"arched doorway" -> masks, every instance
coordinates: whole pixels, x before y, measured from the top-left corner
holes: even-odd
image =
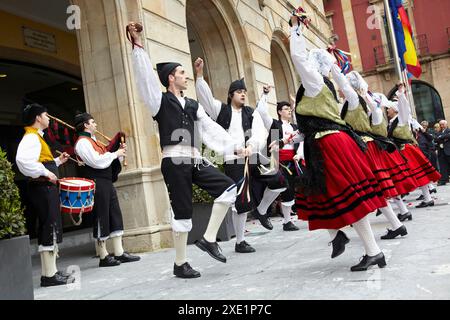
[[[197,57],[202,57],[205,61],[205,78],[209,84],[216,98],[222,101],[226,101],[228,89],[231,82],[244,76],[248,87],[253,87],[253,76],[248,61],[250,60],[245,36],[240,26],[240,22],[232,7],[226,1],[210,0],[188,0],[186,5],[187,25],[192,61],[193,63]],[[249,95],[249,101],[250,105],[254,105],[256,97]]]
[[[287,47],[288,40],[287,36],[281,31],[278,30],[274,32],[271,47],[271,61],[277,99],[277,101],[289,101],[290,94],[295,96],[296,88],[295,79],[292,72],[293,68],[288,54],[289,50],[288,45]]]
[[[435,123],[440,120],[445,119],[442,101],[440,95],[436,89],[431,85],[423,81],[417,80],[413,80],[411,85],[415,104],[416,108],[417,120],[420,122],[425,120],[431,123]],[[396,90],[394,87],[391,91],[387,97],[391,99],[395,94]]]

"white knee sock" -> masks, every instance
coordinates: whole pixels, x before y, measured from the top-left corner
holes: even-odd
[[[425,202],[429,202],[433,200],[432,199],[428,185],[426,186],[420,187],[420,189],[422,192],[424,196],[424,200]]]
[[[333,241],[336,237],[338,233],[339,230],[333,229],[328,229],[328,231],[330,235],[331,241]]]
[[[180,266],[186,263],[186,253],[188,237],[188,233],[186,232],[180,233],[182,232],[173,232],[174,245],[176,253],[175,265]]]
[[[237,212],[233,211],[232,215],[233,223],[236,235],[236,243],[239,244],[244,241],[245,241],[245,230],[248,213],[237,214]]]
[[[209,242],[216,242],[217,234],[220,227],[227,213],[230,206],[229,204],[215,202],[213,206],[211,215],[207,229],[204,235],[205,240]]]
[[[258,212],[262,215],[266,215],[268,209],[270,205],[274,202],[281,192],[282,192],[286,189],[273,190],[266,188],[262,199],[258,207],[257,208]]]
[[[428,187],[430,191],[432,191],[436,189],[436,187],[432,184],[434,183],[430,183],[429,185],[428,183]]]
[[[283,202],[281,206],[283,216],[284,218],[283,224],[286,224],[290,222],[291,220],[291,209],[292,207],[289,202],[288,205],[285,205]]]
[[[111,238],[113,245],[114,255],[117,257],[122,256],[124,253],[124,251],[122,243],[122,236],[117,236],[119,237],[115,237]]]
[[[370,225],[368,217],[367,216],[362,219],[356,223],[353,224],[353,226],[358,235],[362,241],[364,245],[365,249],[367,255],[371,257],[378,255],[381,251],[376,242]]]
[[[402,199],[400,199],[394,198],[393,200],[395,204],[396,204],[399,209],[401,214],[404,214],[408,212],[408,210]]]
[[[45,251],[40,253],[41,259],[42,270],[41,272],[42,276],[47,277],[52,277],[56,274],[57,270],[56,263],[56,253],[52,251]]]
[[[108,254],[108,252],[106,246],[106,241],[102,241],[96,240],[95,243],[96,247],[96,251],[97,251],[101,260],[105,259]]]
[[[397,216],[394,212],[390,204],[388,202],[388,206],[383,208],[380,208],[380,210],[389,222],[391,225],[393,229],[391,230],[396,230],[402,226],[403,225],[399,220]]]

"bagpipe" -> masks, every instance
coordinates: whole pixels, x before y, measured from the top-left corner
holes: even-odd
[[[52,120],[47,131],[48,139],[53,143],[62,141],[66,144],[63,147],[64,151],[73,157],[75,154],[74,146],[78,138],[75,127],[49,114],[48,117]],[[105,147],[108,152],[116,152],[121,146],[121,145],[126,143],[126,137],[124,132],[118,132],[112,139],[97,130],[96,134],[108,142],[106,143],[99,140],[98,143]],[[115,182],[118,180],[118,176],[122,170],[122,164],[119,159],[115,159],[112,163],[112,181]],[[80,166],[84,166],[84,164],[80,161],[71,157],[70,160],[76,163]],[[62,125],[64,139],[62,139],[60,134],[61,130],[60,125]],[[124,156],[123,166],[127,167],[127,162]],[[69,129],[75,132],[70,137]]]

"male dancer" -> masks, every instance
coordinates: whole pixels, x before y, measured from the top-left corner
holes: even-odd
[[[49,146],[43,138],[44,134],[43,130],[47,129],[49,125],[49,119],[46,108],[38,104],[30,104],[24,109],[23,118],[25,125],[25,134],[19,145],[16,157],[16,162],[19,169],[22,174],[30,178],[28,186],[32,210],[36,211],[39,221],[38,240],[41,263],[41,287],[57,286],[72,283],[76,280],[62,271],[57,271],[56,261],[58,254],[58,244],[62,242],[62,222],[60,210],[60,202],[57,184],[58,178],[58,167],[68,161],[69,155],[65,152],[58,158],[54,159]]]
[[[123,220],[116,190],[113,184],[113,177],[112,162],[119,158],[125,156],[126,152],[126,145],[124,145],[115,152],[108,152],[106,147],[99,143],[95,136],[97,125],[93,117],[87,113],[82,113],[75,116],[75,126],[79,137],[75,145],[75,153],[86,165],[80,169],[84,178],[91,179],[96,182],[95,201],[93,210],[94,220],[94,229],[93,233],[96,240],[97,251],[100,257],[99,267],[110,267],[117,266],[123,263],[139,261],[140,257],[131,255],[124,251],[122,244],[123,228]],[[106,240],[111,239],[113,244],[114,256],[109,256],[106,247]]]
[[[284,218],[283,227],[283,231],[298,231],[299,229],[291,220],[291,213],[292,207],[295,203],[295,178],[301,175],[301,170],[299,162],[303,157],[303,138],[296,125],[292,123],[292,116],[295,106],[285,101],[277,103],[278,120],[272,118],[269,114],[267,104],[259,104],[257,110],[262,116],[266,129],[270,132],[269,136],[268,145],[272,145],[274,141],[279,141],[279,160],[282,165],[281,171],[288,183],[288,188],[281,195],[281,210]]]
[[[152,71],[153,67],[149,57],[144,50],[140,34],[135,23],[130,23],[128,27],[135,47],[133,51],[133,61],[136,80],[143,102],[159,125],[160,143],[162,149],[163,157],[161,168],[169,194],[173,213],[172,224],[176,254],[176,260],[174,266],[174,275],[181,278],[195,278],[200,277],[200,273],[192,268],[186,260],[186,251],[188,235],[192,228],[192,184],[194,183],[209,193],[215,200],[209,224],[203,238],[195,244],[218,261],[225,263],[227,259],[220,253],[220,248],[216,241],[217,232],[230,206],[236,201],[236,188],[234,182],[204,160],[199,151],[202,142],[218,153],[232,154],[238,150],[228,133],[209,118],[204,109],[197,101],[184,97],[183,91],[187,89],[187,75],[185,69],[178,63],[161,63],[157,65],[159,79],[168,92],[162,93],[157,78]]]
[[[259,153],[266,144],[267,133],[259,112],[255,112],[251,107],[245,106],[247,90],[243,79],[235,81],[229,86],[227,104],[215,99],[207,83],[203,77],[204,62],[200,57],[195,63],[197,78],[196,87],[199,100],[211,118],[223,127],[232,137],[235,143],[241,147],[246,147],[248,155]],[[233,209],[233,221],[236,233],[236,241],[235,251],[241,253],[248,253],[256,251],[245,240],[244,233],[248,212],[252,211],[266,229],[272,231],[273,227],[267,214],[267,209],[282,191],[286,190],[286,181],[278,172],[273,175],[262,175],[257,165],[257,157],[253,156],[250,160],[250,181],[249,186],[251,190],[251,200],[247,202],[245,192],[239,196]],[[225,174],[230,177],[237,183],[243,179],[245,166],[242,158],[234,156],[225,157]],[[266,104],[269,89],[267,86],[259,104]]]

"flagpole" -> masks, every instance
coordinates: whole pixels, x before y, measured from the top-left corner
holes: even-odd
[[[388,26],[390,33],[391,43],[393,48],[394,56],[394,62],[397,74],[400,81],[403,82],[403,78],[401,68],[400,59],[398,53],[398,49],[396,39],[393,22],[392,15],[389,4],[388,0],[384,0],[385,9],[385,13],[387,18]]]

